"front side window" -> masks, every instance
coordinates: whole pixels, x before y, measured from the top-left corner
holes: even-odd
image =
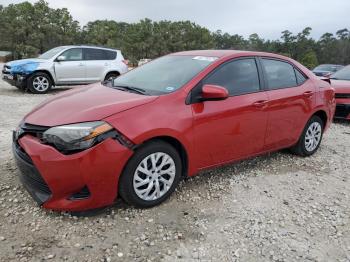
[[[290,64],[289,63],[277,60],[269,59],[262,59],[262,63],[264,67],[266,75],[268,87],[271,90],[279,89],[284,88],[293,87],[298,85],[297,83],[296,76],[294,71],[294,67]]]
[[[203,81],[203,84],[209,84],[218,85],[224,87],[228,90],[230,95],[233,96],[251,93],[257,92],[260,90],[259,77],[256,63],[254,58],[249,58],[245,59],[241,59],[232,61],[225,64],[220,67],[210,75]]]
[[[82,49],[80,48],[72,48],[74,49],[70,49],[62,53],[60,56],[63,56],[65,58],[64,61],[78,61],[83,60]]]

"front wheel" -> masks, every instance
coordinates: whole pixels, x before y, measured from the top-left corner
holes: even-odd
[[[160,140],[156,140],[148,143],[141,148],[137,150],[126,166],[119,180],[119,194],[127,203],[137,207],[146,208],[157,205],[164,201],[174,191],[180,180],[182,169],[181,159],[176,149],[169,144]]]
[[[38,73],[34,73],[27,81],[28,81],[28,87],[31,92],[37,94],[42,94],[46,93],[50,90],[52,86],[52,82],[49,76],[45,73],[41,72],[36,72]]]
[[[303,156],[309,156],[315,153],[318,149],[321,143],[323,135],[324,124],[321,118],[317,116],[313,116],[308,122],[305,127],[301,136],[299,139],[298,143],[292,148],[291,147],[292,152],[298,155]]]

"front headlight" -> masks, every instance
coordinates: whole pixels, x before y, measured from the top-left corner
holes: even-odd
[[[108,123],[101,121],[96,121],[94,122],[87,122],[83,123],[66,125],[53,127],[44,132],[42,139],[44,143],[51,144],[58,150],[65,153],[69,152],[80,151],[88,148],[94,145],[102,135],[114,129]]]

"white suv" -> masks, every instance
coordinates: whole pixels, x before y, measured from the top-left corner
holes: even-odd
[[[120,50],[88,46],[60,46],[52,49],[34,59],[27,59],[12,61],[5,64],[2,71],[4,80],[8,82],[12,85],[25,90],[29,90],[34,93],[46,93],[52,86],[86,84],[112,79],[128,71],[128,63],[124,58]]]

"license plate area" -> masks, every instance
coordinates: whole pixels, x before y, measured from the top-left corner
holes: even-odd
[[[13,75],[9,75],[5,74],[4,76],[3,74],[3,79],[12,80],[14,79]]]

